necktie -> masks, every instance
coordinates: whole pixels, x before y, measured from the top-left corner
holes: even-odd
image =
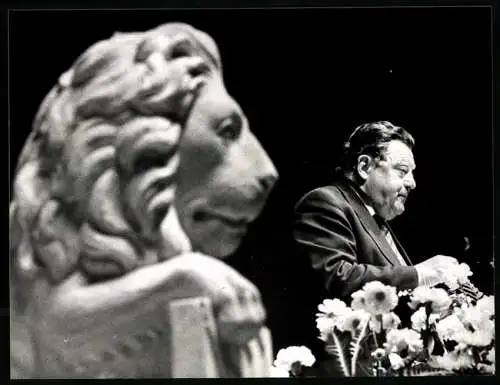
[[[387,223],[385,219],[379,215],[374,213],[373,218],[378,225],[382,231],[387,231],[387,227],[386,223]]]
[[[376,222],[379,226],[383,234],[391,248],[396,255],[400,263],[404,266],[408,265],[400,253],[390,232],[388,228],[386,220],[377,214],[376,213],[373,217]]]

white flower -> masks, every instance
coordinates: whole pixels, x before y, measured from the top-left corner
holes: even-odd
[[[423,348],[423,342],[419,333],[415,331],[410,329],[405,328],[403,329],[392,329],[388,331],[384,345],[387,351],[391,353],[398,353],[402,351],[407,348],[409,352],[420,352]]]
[[[463,354],[470,355],[472,354],[472,350],[471,347],[463,343],[457,343],[457,344],[453,350],[456,354]]]
[[[477,306],[472,306],[468,307],[464,306],[456,313],[465,326],[467,326],[467,324],[471,324],[473,328],[479,328],[489,321],[490,321],[489,314],[480,310]]]
[[[464,327],[453,336],[455,341],[469,345],[476,346],[485,346],[490,344],[494,338],[495,334],[495,326],[494,321],[490,319],[489,315],[476,307],[464,307],[456,314]]]
[[[390,353],[388,356],[391,366],[393,370],[398,370],[404,367],[404,360],[396,353]]]
[[[433,313],[437,313],[439,314],[444,312],[448,310],[452,303],[452,301],[447,292],[443,289],[437,288],[433,288],[433,294],[431,309]]]
[[[442,356],[433,356],[428,362],[431,366],[437,368],[441,368],[450,371],[462,369],[471,367],[474,363],[473,356],[466,354],[461,354],[454,352],[447,352]]]
[[[432,288],[421,286],[414,290],[409,304],[410,308],[415,309],[422,304],[424,305],[430,303],[431,305],[431,311],[434,313],[441,313],[449,309],[450,305],[452,304],[452,300],[444,289],[436,288]]]
[[[348,331],[354,333],[362,329],[363,325],[370,319],[370,314],[362,310],[351,310],[349,313],[341,317],[339,321],[338,328],[342,331]]]
[[[468,277],[473,275],[473,273],[470,268],[466,263],[462,263],[456,267],[456,272],[458,279],[459,284],[463,284],[469,281]]]
[[[285,368],[279,367],[272,365],[269,373],[270,377],[276,378],[280,378],[285,377],[285,378],[290,377],[289,372]]]
[[[413,329],[419,331],[424,330],[428,327],[426,326],[427,318],[427,314],[425,308],[421,307],[420,309],[413,313],[411,317],[412,327]]]
[[[321,312],[317,314],[318,317],[325,316],[330,318],[334,318],[345,314],[350,310],[343,301],[336,298],[334,299],[325,299],[322,303],[318,305],[318,310]]]
[[[436,324],[437,332],[444,340],[453,340],[461,344],[469,346],[486,346],[490,344],[494,338],[495,326],[494,321],[485,317],[485,314],[474,307],[470,308],[463,308],[459,313],[448,316]]]
[[[451,290],[455,290],[459,288],[459,286],[469,282],[469,278],[467,278],[473,274],[469,266],[464,263],[451,267],[446,273],[444,280],[444,284],[450,288]]]
[[[490,344],[493,340],[494,328],[494,324],[491,320],[489,325],[483,329],[476,330],[472,331],[467,329],[459,333],[454,336],[454,340],[458,342],[473,346],[486,346]]]
[[[359,290],[350,295],[352,299],[351,304],[351,308],[354,310],[365,310],[365,304],[364,291],[360,290]]]
[[[276,358],[274,362],[274,366],[278,368],[286,370],[287,372],[291,370],[293,365],[299,364],[310,367],[314,364],[316,360],[310,349],[304,346],[293,346],[286,348],[279,351]]]
[[[386,351],[385,350],[381,348],[377,348],[376,350],[371,353],[371,356],[377,360],[380,360],[385,357],[386,353]]]
[[[398,328],[401,323],[400,319],[395,313],[391,312],[391,313],[383,315],[383,328],[386,330],[394,329]]]
[[[465,327],[459,319],[457,314],[453,314],[439,321],[436,325],[436,329],[441,338],[445,340],[453,340],[458,333],[465,331]]]
[[[386,330],[395,329],[401,324],[400,318],[393,312],[385,314],[381,314],[382,323],[378,317],[372,317],[370,321],[370,329],[379,334],[382,330]]]
[[[364,285],[361,293],[357,292],[352,294],[353,301],[350,306],[354,309],[362,309],[374,315],[387,313],[394,309],[398,303],[399,299],[397,295],[397,292],[395,287],[385,285],[378,281],[371,281]]]
[[[320,339],[326,342],[328,338],[328,335],[332,333],[334,329],[335,325],[335,321],[331,318],[325,317],[320,317],[316,319],[316,325],[320,333]]]
[[[411,296],[411,300],[409,304],[410,307],[415,308],[420,304],[424,304],[432,300],[432,289],[431,287],[423,286],[419,286],[413,291]]]
[[[477,363],[477,368],[481,371],[488,374],[495,374],[495,365],[489,365],[481,363],[479,363],[478,365]]]
[[[321,334],[319,338],[325,341],[327,340],[329,334],[333,332],[334,328],[339,325],[342,321],[343,316],[352,312],[352,309],[348,307],[342,300],[336,299],[326,299],[320,304],[318,306],[319,313],[316,314],[316,325]]]
[[[441,319],[441,316],[439,314],[435,313],[431,313],[429,316],[429,324],[434,324]]]
[[[491,348],[486,358],[488,361],[494,364],[495,364],[495,347],[494,347],[492,348]]]
[[[495,313],[495,300],[494,296],[485,296],[483,297],[477,301],[476,306],[479,310],[485,313],[489,316],[493,316]]]
[[[334,328],[339,325],[342,321],[343,316],[352,312],[352,309],[348,307],[344,302],[338,299],[325,299],[322,303],[318,305],[319,313],[316,314],[316,325],[320,333],[320,337],[318,337],[324,341],[327,341],[328,335],[333,332]]]

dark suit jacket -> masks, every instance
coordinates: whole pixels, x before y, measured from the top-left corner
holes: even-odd
[[[335,297],[347,300],[352,293],[362,288],[365,283],[375,280],[401,289],[413,289],[419,284],[416,270],[393,233],[391,232],[401,254],[409,266],[402,265],[384,236],[379,226],[366,207],[360,191],[348,179],[342,179],[334,184],[318,188],[308,193],[300,199],[295,208],[294,217],[294,237],[300,249],[300,253],[309,257],[314,269],[320,270],[324,275],[324,282],[328,293]]]

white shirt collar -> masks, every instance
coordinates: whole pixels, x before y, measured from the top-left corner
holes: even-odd
[[[376,212],[373,207],[365,204],[365,206],[369,212],[371,216],[374,216]]]

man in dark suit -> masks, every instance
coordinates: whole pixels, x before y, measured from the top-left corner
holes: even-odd
[[[294,228],[294,237],[302,253],[309,257],[313,267],[323,273],[325,287],[332,296],[346,300],[367,282],[377,280],[400,289],[413,289],[420,285],[432,286],[443,282],[445,272],[458,263],[455,258],[439,255],[414,266],[388,224],[390,220],[403,213],[408,195],[417,186],[413,174],[416,166],[413,155],[414,139],[404,128],[382,121],[362,125],[356,128],[344,145],[342,161],[339,169],[341,177],[333,184],[314,189],[301,198],[295,207]]]

